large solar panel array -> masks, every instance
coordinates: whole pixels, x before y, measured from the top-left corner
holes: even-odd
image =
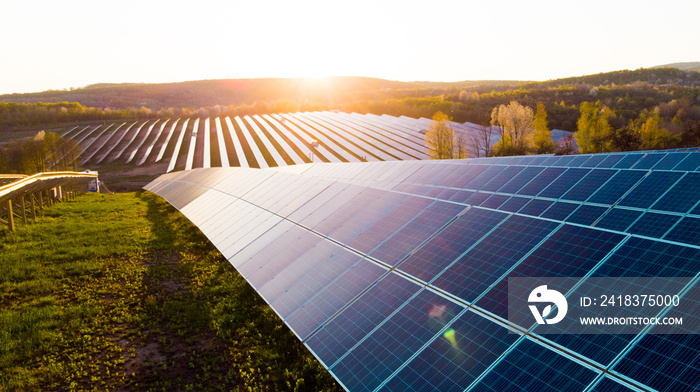
[[[390,390],[491,391],[628,391],[633,390],[700,391],[700,335],[659,335],[652,326],[635,335],[539,335],[537,325],[517,325],[507,320],[507,278],[512,277],[692,277],[691,283],[679,294],[683,298],[700,289],[700,151],[680,150],[676,151],[564,156],[533,156],[447,161],[418,161],[306,165],[288,169],[213,168],[165,174],[145,187],[165,198],[196,224],[343,386],[352,391]],[[687,300],[667,314],[698,319],[700,303]]]
[[[263,168],[319,162],[360,162],[429,159],[423,135],[432,121],[428,119],[367,114],[331,112],[305,112],[280,114],[206,118],[151,120],[77,127],[64,131],[63,135],[81,143],[76,152],[81,158],[81,164],[98,164],[116,162],[138,166],[163,163],[162,172],[212,167],[250,167]],[[452,122],[451,126],[457,131],[476,137],[481,132],[487,130],[492,133],[491,144],[495,144],[500,137],[497,131],[474,124]],[[469,156],[478,157],[480,152],[470,143],[468,147]],[[554,140],[560,140],[567,132],[553,130]]]

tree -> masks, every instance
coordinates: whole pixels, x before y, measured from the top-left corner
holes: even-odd
[[[639,147],[643,150],[661,149],[666,148],[674,144],[677,140],[676,136],[660,125],[661,119],[658,114],[649,115],[643,112],[640,116],[639,120],[635,123],[637,124],[636,129],[639,140]]]
[[[610,151],[612,146],[613,130],[609,123],[609,119],[614,117],[616,114],[600,101],[594,103],[586,102],[581,103],[580,110],[580,116],[577,122],[577,130],[575,137],[581,153],[590,153]]]
[[[526,154],[530,148],[530,144],[529,136],[532,131],[534,118],[532,109],[522,105],[515,101],[511,101],[509,105],[501,105],[494,108],[491,114],[491,125],[498,127],[501,138],[497,144],[493,148],[495,155],[519,155]]]
[[[454,129],[449,125],[450,117],[439,111],[433,115],[433,120],[425,134],[425,140],[431,159],[458,159],[467,157],[466,144],[466,138],[460,131],[460,135],[456,134]]]
[[[540,154],[545,154],[552,153],[556,150],[556,145],[552,138],[552,133],[548,126],[547,113],[543,103],[537,103],[537,110],[534,119],[534,123],[533,144],[535,153]]]
[[[481,157],[481,152],[483,152],[483,156],[487,157],[491,156],[491,148],[492,136],[493,132],[491,127],[480,125],[476,133],[472,133],[470,136],[472,144],[476,153],[477,157]]]

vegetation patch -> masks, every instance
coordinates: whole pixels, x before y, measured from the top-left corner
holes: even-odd
[[[219,253],[200,231],[166,202],[151,192],[106,195],[90,194],[45,210],[35,224],[18,225],[17,232],[0,232],[0,390],[334,390],[341,388],[247,283]]]

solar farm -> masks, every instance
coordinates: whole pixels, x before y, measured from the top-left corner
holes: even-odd
[[[154,120],[107,124],[72,128],[63,132],[63,136],[74,139],[80,144],[81,165],[94,165],[115,162],[137,167],[167,162],[164,172],[212,167],[241,167],[264,168],[319,162],[366,162],[428,159],[424,135],[432,120],[424,118],[415,119],[410,117],[336,112],[305,112],[264,115]],[[450,122],[452,128],[470,137],[484,131],[491,133],[491,146],[499,140],[498,130],[469,123]],[[553,130],[553,138],[558,141],[569,132]],[[476,157],[483,153],[470,146],[469,156]]]
[[[686,150],[563,156],[530,156],[440,161],[317,163],[262,170],[247,168],[207,168],[167,173],[145,187],[166,199],[198,227],[345,389],[352,391],[394,390],[481,391],[697,391],[700,387],[700,334],[660,334],[654,325],[632,334],[540,334],[539,323],[516,324],[508,319],[507,279],[517,277],[576,277],[582,284],[595,277],[685,277],[689,283],[673,293],[681,298],[681,306],[659,309],[659,315],[683,316],[690,327],[698,322],[700,263],[700,151]]]

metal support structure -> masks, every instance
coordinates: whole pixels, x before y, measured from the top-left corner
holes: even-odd
[[[26,213],[25,194],[21,195],[21,204],[22,220],[23,224],[27,225]]]
[[[14,232],[15,231],[14,220],[12,204],[12,200],[8,199],[5,206],[7,210],[7,222],[9,230]]]

